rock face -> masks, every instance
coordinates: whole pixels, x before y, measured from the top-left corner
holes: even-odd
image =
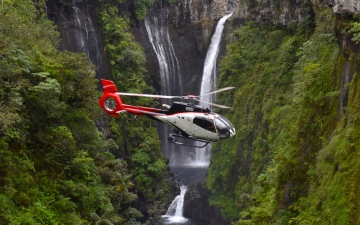
[[[164,1],[155,3],[148,13],[152,15],[158,16],[157,20],[162,26],[166,26],[179,64],[183,84],[186,84],[186,91],[177,94],[195,94],[199,93],[200,89],[202,75],[204,62],[209,44],[217,23],[220,18],[228,14],[235,7],[227,0],[178,0],[174,5],[170,5]],[[160,76],[158,78],[159,66],[154,51],[151,46],[144,22],[139,22],[138,26],[132,28],[132,32],[137,42],[141,43],[145,50],[148,59],[155,59],[147,62],[147,68],[150,74],[155,79],[154,86],[159,92],[161,88]],[[223,51],[220,51],[220,56]]]
[[[184,209],[183,213],[186,218],[191,218],[191,220],[200,222],[201,224],[216,225],[230,225],[230,221],[228,221],[222,218],[219,210],[214,207],[210,206],[208,202],[208,198],[210,195],[209,191],[205,188],[203,183],[199,182],[189,186],[184,200]]]
[[[347,14],[359,14],[360,12],[360,2],[356,0],[325,0],[323,1],[322,2],[323,6],[333,7],[332,8],[334,13]]]
[[[257,1],[250,5],[246,4],[245,1],[240,1],[236,8],[235,13],[235,17],[239,18],[243,20],[253,20],[257,22],[270,22],[277,25],[286,25],[292,23],[298,24],[298,23],[303,21],[310,12],[310,1],[304,1],[300,0],[290,1],[283,0],[273,1],[265,0]]]
[[[148,13],[152,16],[157,16],[156,20],[164,26],[165,26],[171,41],[180,69],[181,83],[186,85],[186,89],[176,94],[198,94],[200,88],[204,62],[206,56],[207,48],[210,42],[212,34],[216,26],[217,20],[211,20],[210,16],[216,14],[208,14],[211,12],[209,4],[206,4],[201,1],[180,1],[175,5],[170,6],[165,2],[155,3]],[[140,22],[138,26],[132,28],[132,32],[137,42],[141,44],[145,50],[148,59],[154,59],[148,61],[147,68],[150,74],[154,79],[155,88],[160,92],[161,84],[159,75],[159,64],[149,39],[145,25],[145,22]]]
[[[205,57],[210,41],[218,20],[225,15],[234,12],[228,20],[231,24],[225,31],[224,37],[229,27],[240,27],[245,20],[253,20],[257,22],[268,22],[278,25],[297,24],[304,21],[306,17],[313,16],[313,7],[311,1],[295,0],[193,0],[177,0],[174,5],[169,5],[164,1],[155,3],[151,10],[160,16],[161,22],[167,28],[179,63],[182,81],[185,86],[182,94],[199,93]],[[97,23],[95,10],[97,1],[87,1],[83,0],[71,1],[47,0],[48,15],[58,25],[61,36],[61,49],[85,53],[89,56],[89,60],[97,66],[97,78],[110,78],[110,67],[104,49],[103,43]],[[190,185],[185,197],[184,216],[195,220],[204,221],[210,225],[220,224],[224,225],[231,224],[221,217],[220,213],[216,208],[209,206],[208,201],[210,194],[201,183]],[[161,90],[161,83],[158,75],[159,65],[148,37],[144,21],[131,29],[134,37],[143,47],[148,58],[147,68],[154,81],[154,85],[157,90]],[[318,0],[321,7],[331,7],[334,13],[349,14],[360,14],[360,1],[354,0]],[[176,195],[179,190],[177,178],[171,177],[171,194]],[[340,38],[343,49],[356,48],[348,38]],[[223,41],[220,49],[219,58],[225,53],[225,42]],[[138,207],[147,210],[145,201],[138,201]]]
[[[108,60],[104,50],[104,45],[99,27],[98,26],[96,15],[96,5],[97,1],[68,1],[64,2],[56,0],[47,0],[47,13],[49,18],[55,22],[59,30],[61,39],[61,49],[73,52],[82,52],[88,55],[89,61],[95,65],[98,78],[110,78],[110,68]]]
[[[305,7],[303,1],[288,1],[284,0],[277,4],[273,1],[260,1],[255,5],[247,6],[245,1],[217,0],[178,0],[175,5],[169,5],[164,1],[156,3],[150,10],[149,14],[157,16],[156,20],[163,26],[165,26],[173,46],[179,64],[183,87],[183,92],[180,94],[199,93],[203,70],[204,62],[209,44],[217,23],[219,19],[233,11],[235,13],[227,20],[235,27],[241,26],[242,21],[253,19],[259,22],[266,22],[271,21],[275,24],[284,25],[291,23],[298,23],[302,21],[310,7]],[[231,223],[223,219],[218,209],[209,205],[208,200],[210,193],[199,183],[189,186],[185,197],[184,210],[184,216],[195,221],[202,221],[204,224],[215,225],[221,224],[226,225]],[[147,67],[149,74],[153,77],[155,88],[159,91],[162,89],[159,75],[159,62],[151,44],[148,35],[144,22],[140,22],[132,30],[134,37],[143,47],[148,58]],[[225,53],[225,42],[223,39],[218,59]],[[222,37],[226,36],[226,30]]]

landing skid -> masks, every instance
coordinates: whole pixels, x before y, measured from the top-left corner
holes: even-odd
[[[194,138],[189,136],[185,136],[180,133],[181,132],[177,130],[173,130],[169,135],[168,140],[169,143],[173,143],[174,144],[188,146],[192,147],[203,148],[208,145],[211,141],[200,139]],[[188,144],[181,142],[176,141],[177,138],[188,140],[195,141],[203,143],[203,145],[194,145]]]

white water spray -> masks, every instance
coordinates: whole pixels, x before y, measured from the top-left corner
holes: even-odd
[[[217,81],[217,69],[216,64],[217,58],[219,51],[221,38],[225,24],[226,20],[232,15],[232,13],[225,16],[220,19],[216,27],[215,32],[211,40],[210,46],[209,46],[204,64],[202,80],[200,94],[201,95],[205,94],[211,91],[215,90]],[[211,152],[211,144],[203,148],[195,148],[195,154],[186,165],[192,167],[208,167],[210,162]],[[214,100],[212,95],[208,95],[201,98],[202,101],[211,102]],[[211,107],[207,104],[200,104],[206,107]]]
[[[172,42],[171,42],[168,30],[168,15],[169,11],[166,7],[161,9],[161,11],[157,10],[155,5],[151,10],[149,10],[145,19],[145,26],[150,42],[158,60],[161,83],[161,94],[166,95],[181,95],[182,82],[179,63],[174,50]],[[179,151],[180,147],[167,142],[167,138],[172,129],[170,126],[162,124],[158,124],[159,128],[159,135],[162,141],[162,148],[167,158],[169,158],[170,165],[174,165],[180,157],[181,151]],[[171,101],[165,99],[160,102],[171,105]]]
[[[88,10],[87,4],[85,10],[81,10],[77,5],[76,1],[74,0],[72,2],[73,18],[74,24],[74,29],[72,34],[67,33],[68,43],[73,47],[70,50],[77,52],[83,52],[87,54],[90,63],[94,63],[97,67],[99,69],[103,62],[102,55],[101,57],[99,46],[99,41],[95,33],[95,28],[93,24]]]
[[[216,64],[217,58],[219,51],[221,38],[225,24],[226,20],[232,15],[232,13],[230,14],[225,16],[220,19],[218,23],[214,34],[211,40],[211,41],[206,57],[203,70],[203,74],[200,92],[200,96],[214,90],[216,88],[217,76],[217,69]],[[213,100],[212,95],[202,96],[201,100],[205,101],[210,102]],[[211,107],[208,105],[203,105],[206,106]]]
[[[152,16],[150,12],[145,19],[145,25],[148,36],[151,44],[156,54],[159,65],[159,69],[162,87],[161,88],[162,94],[167,95],[171,95],[173,89],[172,87],[174,83],[178,84],[181,88],[181,82],[179,64],[171,41],[170,40],[167,23],[163,23],[163,14],[158,19],[158,15],[153,15]]]
[[[168,224],[175,223],[184,223],[189,219],[184,218],[183,215],[183,209],[184,199],[187,189],[187,187],[185,186],[181,186],[180,189],[180,195],[176,196],[168,208],[166,215],[162,216],[166,219],[166,223]]]

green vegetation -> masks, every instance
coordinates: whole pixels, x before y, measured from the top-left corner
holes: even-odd
[[[128,162],[135,180],[137,189],[143,193],[146,197],[154,200],[155,196],[151,196],[158,185],[166,190],[167,186],[166,183],[162,183],[161,179],[165,176],[166,168],[164,157],[161,151],[160,143],[156,129],[156,123],[146,118],[135,118],[131,115],[125,114],[116,119],[111,119],[110,133],[116,135],[121,134],[121,137],[110,137],[116,140],[118,146],[121,146],[119,152],[114,152],[115,155],[124,155],[129,158]],[[117,8],[109,3],[105,3],[100,9],[100,22],[103,28],[103,33],[106,44],[105,49],[109,57],[111,66],[112,74],[118,89],[136,93],[150,93],[154,91],[152,87],[146,84],[146,80],[151,80],[145,73],[145,67],[146,57],[139,45],[133,41],[129,31],[129,23],[123,18],[117,16]],[[123,98],[124,102],[128,104],[151,106],[157,104],[153,99],[145,98]]]
[[[89,63],[86,55],[59,51],[59,34],[44,12],[45,1],[22,1],[4,0],[0,6],[0,156],[0,218],[3,224],[138,224],[135,219],[144,216],[130,204],[141,196],[143,201],[153,202],[154,208],[145,214],[148,218],[147,224],[154,224],[154,219],[162,208],[163,195],[168,189],[164,181],[166,164],[160,150],[160,146],[154,122],[125,115],[118,119],[109,118],[100,108],[97,102],[101,94],[97,89],[94,66]],[[113,77],[118,80],[117,84],[122,90],[141,92],[151,92],[152,88],[147,85],[144,66],[145,58],[141,48],[131,40],[128,29],[128,21],[115,16],[116,8],[105,6],[104,0],[100,10],[101,20],[107,44],[106,48],[112,65]],[[94,123],[105,121],[107,134],[106,139]],[[129,100],[129,103],[155,104],[146,100]]]
[[[131,12],[133,11],[135,18],[139,21],[143,21],[145,18],[147,11],[147,9],[153,5],[153,3],[157,2],[161,2],[161,0],[99,0],[99,1],[102,5],[107,4],[108,6],[111,5],[115,8],[120,4],[126,8],[127,10],[127,17],[130,17]],[[170,4],[174,4],[176,0],[166,0],[166,2]]]
[[[351,29],[350,27],[349,33],[353,34],[353,36],[352,40],[356,42],[358,45],[360,42],[360,23],[358,22],[352,22],[351,25]]]
[[[237,130],[236,137],[231,140],[217,143],[214,147],[207,182],[208,189],[212,192],[211,203],[220,207],[224,216],[233,220],[234,224],[356,224],[360,222],[358,214],[359,206],[359,146],[360,135],[359,125],[358,72],[360,63],[359,55],[348,48],[342,53],[336,34],[346,23],[355,32],[357,22],[341,21],[345,18],[336,18],[330,9],[318,9],[316,13],[316,29],[303,25],[298,26],[290,25],[285,28],[279,28],[249,22],[231,34],[228,39],[227,55],[221,60],[221,77],[220,86],[237,86],[236,92],[230,96],[219,95],[219,103],[233,106],[230,111],[220,111],[233,122]],[[344,86],[341,82],[347,78],[350,82]]]
[[[359,186],[360,107],[359,84],[360,55],[351,48],[359,43],[359,24],[355,18],[334,16],[330,10],[316,6],[316,26],[307,23],[279,28],[268,24],[249,22],[229,35],[227,53],[221,63],[220,86],[236,86],[237,90],[229,95],[219,95],[218,103],[234,106],[230,111],[220,111],[233,122],[237,130],[236,138],[215,144],[206,186],[212,193],[211,204],[220,207],[223,215],[237,224],[360,224],[360,197]],[[45,0],[3,0],[0,6],[0,217],[3,224],[138,224],[137,218],[147,220],[144,224],[154,224],[159,213],[165,207],[163,202],[168,186],[164,179],[166,175],[166,164],[160,149],[155,123],[147,118],[136,118],[125,113],[117,118],[106,116],[97,103],[101,94],[97,89],[94,68],[85,55],[58,50],[59,33],[44,13]],[[130,34],[130,13],[120,17],[118,10],[119,4],[129,9],[139,21],[145,17],[146,9],[155,1],[99,0],[97,14],[105,43],[105,49],[110,61],[112,76],[119,90],[143,93],[153,92],[145,66],[146,58],[143,51]],[[127,97],[122,100],[129,104],[150,106],[157,104],[153,99]],[[136,200],[152,204],[151,210],[142,213],[131,204]],[[95,120],[103,131],[98,131]]]

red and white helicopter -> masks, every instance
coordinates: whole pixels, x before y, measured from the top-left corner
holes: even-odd
[[[200,96],[191,95],[183,96],[176,96],[158,95],[117,92],[116,86],[112,81],[102,79],[102,85],[104,93],[99,102],[100,106],[111,116],[117,116],[121,113],[127,112],[135,115],[146,116],[150,118],[167,124],[175,128],[169,135],[168,141],[172,143],[177,144],[195,147],[204,147],[211,142],[230,138],[235,135],[236,132],[234,126],[224,117],[218,114],[212,112],[207,108],[198,105],[194,105],[192,101],[204,102],[199,99]],[[162,109],[130,105],[124,104],[120,95],[171,99],[183,99],[190,100],[190,103],[180,102],[173,102],[171,107],[168,105],[164,104]],[[188,144],[176,141],[177,138],[201,142],[204,144],[200,146]],[[201,96],[209,95],[235,88],[233,87],[227,87],[206,94]],[[208,104],[222,108],[229,108],[231,107],[205,102]]]

